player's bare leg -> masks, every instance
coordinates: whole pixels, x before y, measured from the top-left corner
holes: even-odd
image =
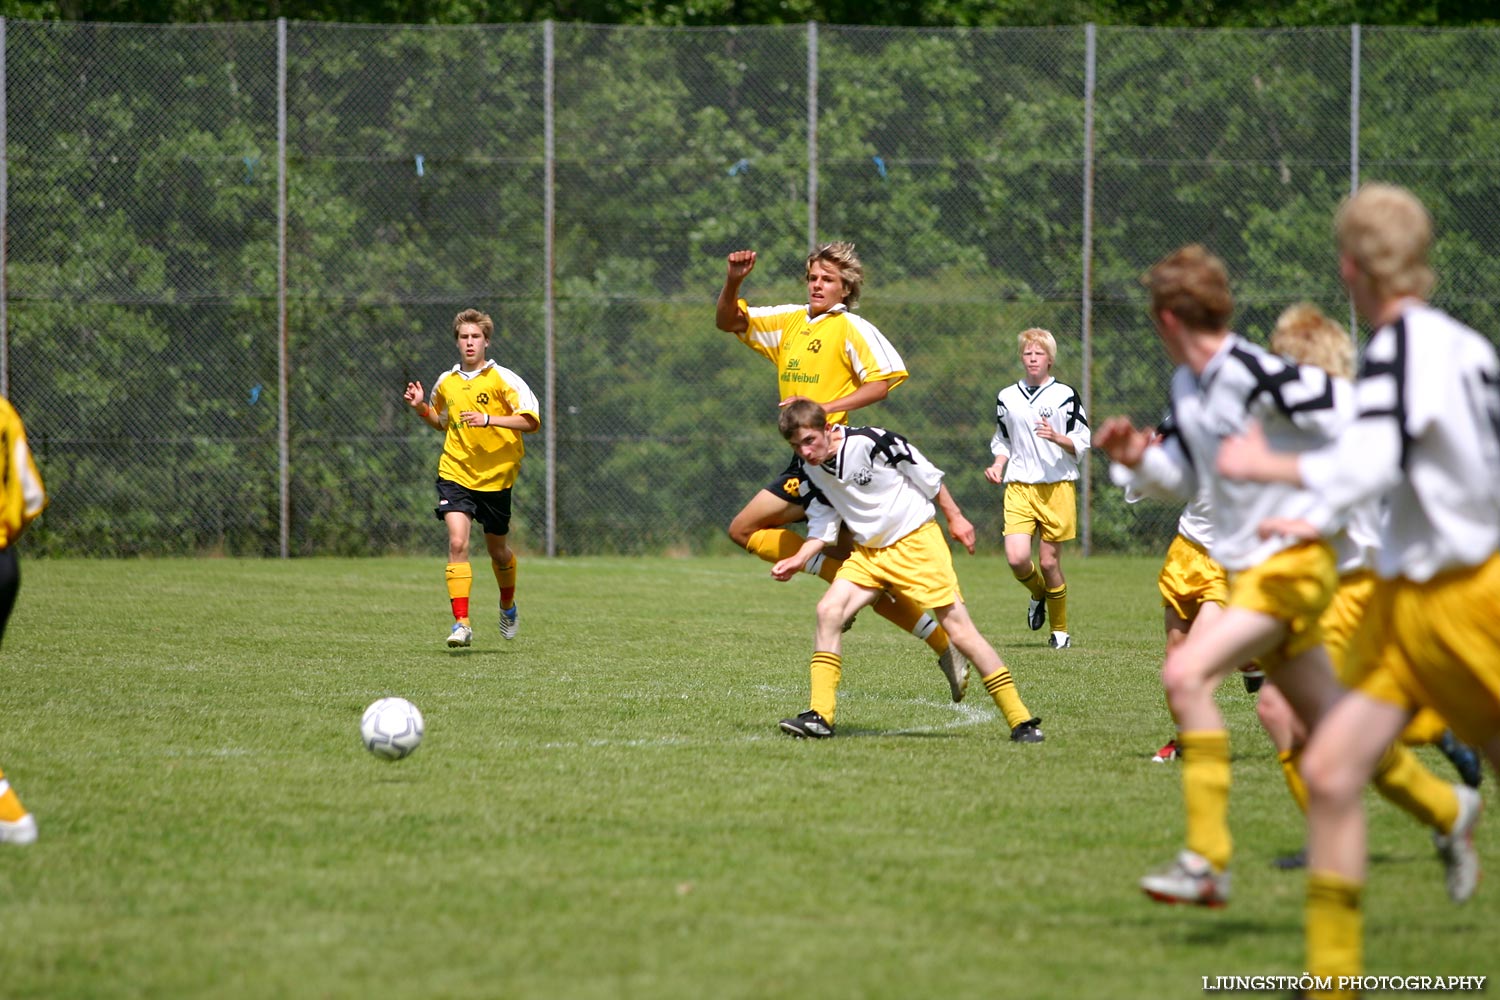
[[[1043,735],[1038,727],[1041,720],[1033,716],[1020,697],[1011,674],[998,653],[974,624],[965,604],[960,601],[934,610],[934,614],[948,633],[953,646],[961,652],[979,672],[982,680],[1010,727],[1012,740],[1018,742],[1042,742]]]
[[[841,676],[841,649],[844,621],[882,596],[883,591],[864,588],[845,580],[835,580],[820,600],[816,609],[817,622],[814,652],[810,663],[811,691],[809,710],[794,717],[782,719],[778,725],[784,733],[800,738],[827,738],[833,736],[838,687]]]

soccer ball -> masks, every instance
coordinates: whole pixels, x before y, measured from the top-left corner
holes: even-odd
[[[386,697],[373,702],[363,713],[360,729],[363,744],[373,755],[388,760],[396,760],[406,757],[419,746],[424,734],[424,721],[421,712],[408,700],[397,697]]]

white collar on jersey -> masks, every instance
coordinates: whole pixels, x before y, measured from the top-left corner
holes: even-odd
[[[810,316],[809,323],[815,323],[829,316],[847,312],[849,307],[844,303],[841,302],[830,307],[822,313],[817,316]]]
[[[463,371],[460,364],[454,366],[449,372],[459,376],[466,380],[474,378],[491,368],[497,367],[497,363],[492,359],[486,359],[484,364],[477,369],[471,372]]]
[[[1016,383],[1021,392],[1029,399],[1033,398],[1044,389],[1056,382],[1056,378],[1049,375],[1045,381],[1037,386],[1032,386],[1027,383],[1024,377]]]

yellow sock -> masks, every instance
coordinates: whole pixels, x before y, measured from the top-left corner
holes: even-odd
[[[1423,708],[1413,717],[1401,734],[1401,742],[1408,746],[1438,744],[1448,728],[1446,721],[1436,712],[1429,708]]]
[[[1067,588],[1065,584],[1058,588],[1045,590],[1045,596],[1047,615],[1053,631],[1067,631]]]
[[[1359,976],[1362,971],[1362,916],[1361,905],[1362,885],[1330,872],[1309,871],[1306,885],[1305,922],[1306,970],[1312,977],[1332,979],[1333,991],[1310,992],[1307,996],[1331,1000],[1356,997],[1356,992],[1338,989],[1340,977]]]
[[[499,587],[500,597],[500,607],[505,608],[513,607],[518,571],[518,557],[513,555],[509,564],[503,567],[492,559],[491,565]]]
[[[1180,732],[1178,742],[1181,752],[1183,790],[1187,816],[1187,847],[1210,862],[1216,871],[1223,871],[1228,867],[1232,852],[1232,842],[1227,820],[1230,779],[1229,734],[1226,730]]]
[[[1008,669],[1003,664],[998,670],[982,678],[984,685],[1012,728],[1034,718],[1022,701],[1016,688],[1013,678]]]
[[[935,654],[941,655],[949,646],[948,634],[928,615],[926,610],[907,597],[893,593],[889,598],[883,597],[877,600],[873,606],[876,613],[906,631],[922,638]],[[931,625],[924,632],[919,629],[919,623]]]
[[[0,821],[11,822],[16,822],[26,816],[27,812],[7,779],[4,778],[3,772],[0,772]]]
[[[843,560],[830,556],[825,553],[817,567],[817,575],[826,582],[833,583],[839,569],[843,564]]]
[[[1445,833],[1450,832],[1458,817],[1459,809],[1457,795],[1453,785],[1440,779],[1423,765],[1407,747],[1395,742],[1378,761],[1373,783],[1380,794],[1425,825]]]
[[[818,713],[831,725],[834,721],[837,691],[841,674],[841,656],[835,652],[817,651],[813,654],[810,666],[811,680],[811,691],[810,708]]]
[[[1016,573],[1013,568],[1013,573],[1016,577],[1028,590],[1034,600],[1042,600],[1046,597],[1045,585],[1041,573],[1034,562],[1029,562],[1026,573]]]
[[[450,602],[455,619],[464,624],[469,624],[469,610],[468,605],[472,587],[472,568],[468,562],[446,564],[445,579]]]
[[[1298,806],[1299,810],[1305,814],[1307,810],[1309,794],[1298,769],[1301,751],[1300,747],[1279,752],[1278,757],[1288,789]]]
[[[747,550],[765,561],[774,563],[794,555],[801,547],[805,540],[802,536],[793,531],[783,528],[769,528],[756,531],[751,535],[746,544]]]

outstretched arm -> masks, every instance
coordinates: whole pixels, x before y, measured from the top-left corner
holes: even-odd
[[[741,333],[748,329],[748,320],[740,311],[738,306],[739,292],[742,283],[754,267],[757,252],[751,250],[739,250],[728,254],[726,279],[718,300],[716,311],[716,326],[725,332]]]

